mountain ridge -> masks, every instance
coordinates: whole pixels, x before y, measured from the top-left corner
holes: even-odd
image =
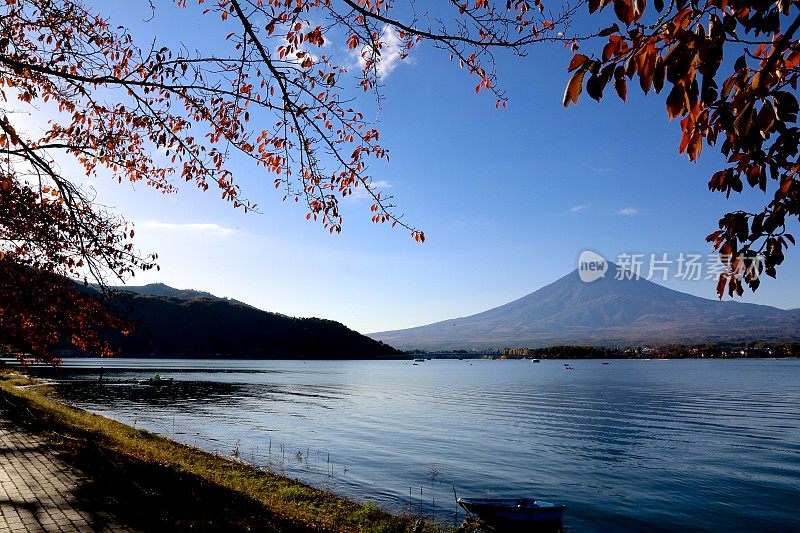
[[[619,280],[611,274],[615,265],[610,264],[609,273],[603,278],[588,283],[580,281],[577,269],[533,292],[505,304],[475,314],[405,329],[372,333],[367,335],[402,349],[497,348],[511,346],[540,347],[549,345],[578,343],[599,346],[612,346],[646,343],[695,343],[715,341],[774,340],[797,339],[800,335],[800,310],[783,310],[765,305],[728,301],[716,301],[676,291],[639,277]]]
[[[104,335],[123,357],[234,358],[268,359],[365,359],[397,357],[401,353],[393,347],[365,336],[336,321],[317,318],[298,318],[262,310],[236,300],[218,297],[203,291],[176,289],[163,284],[152,284],[139,287],[114,287],[102,298],[111,313],[129,322],[133,326],[127,336],[111,330]]]
[[[108,289],[114,293],[127,292],[136,294],[141,296],[162,297],[176,298],[182,300],[188,300],[196,298],[204,298],[234,303],[257,309],[256,307],[236,299],[214,295],[210,292],[193,289],[179,289],[160,282],[141,285],[129,285],[109,286]],[[92,288],[99,291],[100,287],[92,284]]]

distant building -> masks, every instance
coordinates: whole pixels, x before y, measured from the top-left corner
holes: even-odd
[[[526,356],[530,355],[530,350],[527,348],[504,348],[500,350],[500,355],[507,355]]]

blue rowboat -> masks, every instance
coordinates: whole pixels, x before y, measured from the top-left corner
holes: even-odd
[[[503,524],[512,523],[517,524],[539,522],[555,522],[560,521],[567,506],[538,500],[523,498],[504,498],[500,499],[478,498],[458,498],[457,503],[471,514],[475,515],[480,519],[490,524]]]

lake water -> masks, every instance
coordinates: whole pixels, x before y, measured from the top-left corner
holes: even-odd
[[[800,530],[800,360],[735,360],[613,361],[570,361],[573,370],[565,370],[563,361],[428,361],[414,365],[409,361],[364,362],[113,360],[102,361],[105,380],[134,380],[159,375],[176,379],[174,385],[157,389],[131,384],[97,385],[97,373],[74,373],[75,380],[58,385],[59,395],[81,407],[213,451],[233,453],[250,462],[360,500],[368,498],[395,511],[421,511],[445,523],[463,519],[463,510],[455,517],[453,486],[460,496],[531,497],[567,504],[564,526],[567,531],[647,530]],[[65,372],[97,364],[97,360],[66,360]]]

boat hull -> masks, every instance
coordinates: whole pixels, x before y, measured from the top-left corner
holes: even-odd
[[[460,498],[456,501],[466,510],[486,522],[508,524],[508,523],[521,524],[541,522],[557,522],[561,520],[567,506],[540,501],[527,499],[490,499]]]

